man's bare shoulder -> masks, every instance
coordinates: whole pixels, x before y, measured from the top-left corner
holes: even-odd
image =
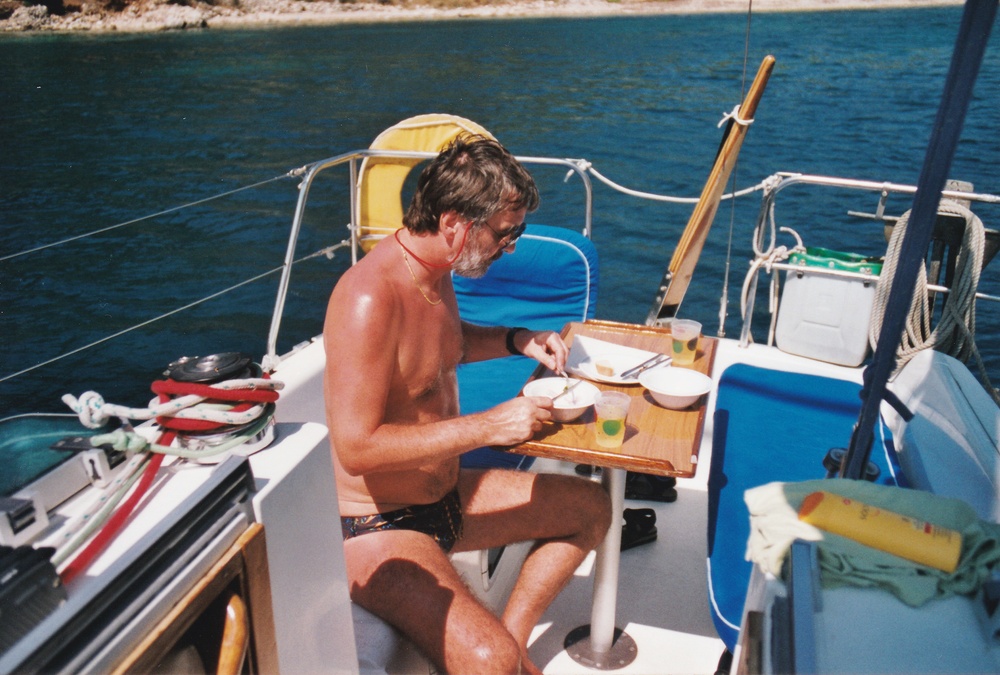
[[[385,259],[380,248],[375,249],[349,268],[342,274],[335,287],[331,299],[331,303],[335,302],[339,304],[354,305],[363,304],[374,298],[385,299],[396,296],[393,280],[395,272]]]
[[[395,272],[386,262],[377,248],[343,273],[332,292],[327,310],[326,329],[335,332],[346,329],[352,331],[365,328],[377,330],[385,329],[396,313],[399,298],[394,280]]]

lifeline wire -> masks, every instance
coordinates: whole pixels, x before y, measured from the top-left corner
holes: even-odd
[[[293,177],[294,171],[286,174],[221,193],[185,204],[177,206],[121,223],[46,244],[30,249],[0,257],[1,262],[65,244],[77,240],[103,233],[187,208],[205,203],[246,190],[252,189],[273,182]]]
[[[589,163],[586,170],[601,182],[615,190],[628,195],[649,200],[680,204],[697,204],[701,197],[675,197],[634,190],[621,185],[604,176]],[[753,193],[764,188],[763,182],[735,192],[722,195],[720,199],[727,200]]]
[[[97,346],[103,343],[154,323],[228,293],[248,284],[253,283],[281,271],[284,267],[278,267],[267,271],[180,307],[144,321],[52,358],[7,375],[0,377],[0,382],[4,382]],[[332,258],[332,252],[341,247],[348,246],[349,242],[340,243],[320,250],[297,259],[294,263],[300,263],[321,256]]]

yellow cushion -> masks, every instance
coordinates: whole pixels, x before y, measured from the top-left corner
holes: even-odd
[[[424,160],[413,158],[383,157],[368,157],[362,162],[359,179],[358,198],[358,239],[363,250],[367,252],[380,240],[402,226],[403,209],[401,192],[405,181],[412,168]],[[436,152],[441,150],[462,133],[471,133],[494,139],[489,132],[474,122],[457,116],[445,114],[425,114],[406,119],[383,131],[371,144],[370,149],[427,152]]]

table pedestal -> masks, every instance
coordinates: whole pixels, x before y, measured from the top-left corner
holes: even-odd
[[[596,551],[595,576],[591,617],[591,624],[576,628],[567,635],[564,645],[571,658],[586,666],[602,670],[613,670],[630,664],[637,657],[637,647],[633,639],[622,630],[615,627],[619,568],[625,485],[627,471],[623,469],[603,468],[602,473],[602,484],[611,498],[612,518],[608,533]]]

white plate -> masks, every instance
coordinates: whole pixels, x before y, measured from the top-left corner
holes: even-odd
[[[616,344],[584,336],[575,336],[566,367],[568,373],[591,380],[608,384],[621,385],[632,385],[639,384],[638,377],[621,378],[619,374],[635,367],[656,355],[655,353]],[[605,375],[597,372],[597,362],[607,362],[613,369],[615,374]]]
[[[595,359],[586,359],[573,367],[566,370],[572,374],[578,375],[590,380],[609,384],[626,385],[638,384],[639,380],[635,378],[623,378],[617,375],[636,365],[634,361],[630,358],[619,355],[609,355]],[[606,375],[597,371],[597,363],[611,366],[614,370],[614,374]]]

